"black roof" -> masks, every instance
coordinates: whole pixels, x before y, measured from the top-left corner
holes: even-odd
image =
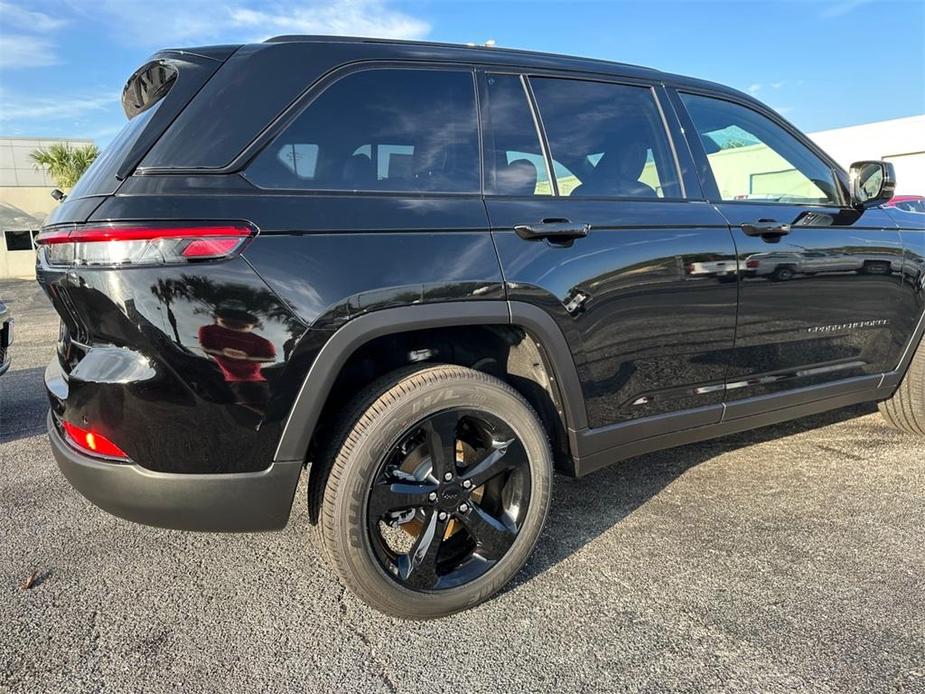
[[[747,97],[748,95],[724,85],[696,78],[665,72],[654,68],[599,59],[536,51],[490,46],[362,37],[319,35],[281,35],[267,39],[264,43],[305,43],[386,45],[395,46],[397,54],[407,55],[412,53],[419,58],[462,60],[476,62],[509,64],[540,69],[561,69],[639,77],[725,92]]]

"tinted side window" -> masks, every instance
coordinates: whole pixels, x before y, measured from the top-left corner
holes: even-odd
[[[552,191],[546,164],[524,86],[519,75],[490,75],[486,77],[487,104],[484,131],[486,171],[486,193],[502,195],[550,195]]]
[[[255,160],[245,173],[252,182],[266,188],[359,191],[478,193],[480,189],[477,120],[473,77],[471,72],[411,69],[365,70],[345,76],[327,88]]]
[[[673,156],[655,99],[649,88],[614,84],[551,78],[531,78],[531,83],[546,133],[560,195],[641,198],[680,197],[681,193]]]
[[[758,200],[771,203],[840,204],[839,190],[831,168],[791,134],[768,118],[749,108],[723,100],[693,94],[680,94],[681,98],[698,133],[723,200]]]

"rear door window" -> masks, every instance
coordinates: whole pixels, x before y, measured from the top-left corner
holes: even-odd
[[[369,69],[347,75],[329,86],[256,158],[244,175],[262,188],[344,191],[475,193],[480,192],[480,170],[474,77],[470,70]]]
[[[530,81],[548,142],[558,189],[561,196],[653,199],[682,197],[675,161],[653,91],[647,87],[566,79],[530,77]]]

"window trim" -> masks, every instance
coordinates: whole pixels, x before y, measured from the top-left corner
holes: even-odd
[[[557,198],[561,197],[559,190],[557,178],[554,173],[554,165],[544,125],[529,78],[526,74],[522,73],[518,76],[523,88],[536,131],[544,159],[551,192],[551,196],[538,196]],[[512,198],[521,196],[508,196]]]
[[[852,209],[849,200],[847,185],[847,176],[841,167],[803,133],[772,110],[759,102],[754,102],[728,94],[687,86],[677,86],[668,84],[671,98],[686,135],[687,142],[695,161],[695,168],[699,170],[703,189],[707,200],[715,204],[800,206],[798,207],[833,209]],[[711,166],[698,131],[681,97],[683,93],[727,102],[752,111],[766,118],[792,136],[822,162],[832,173],[841,201],[837,203],[817,203],[779,202],[764,200],[727,200],[722,198]]]
[[[427,197],[481,198],[484,194],[482,135],[476,66],[470,63],[423,61],[364,61],[340,66],[324,75],[311,85],[286,109],[269,123],[226,168],[229,172],[236,172],[240,178],[261,192],[271,194],[328,196]],[[259,157],[319,98],[333,85],[354,74],[368,71],[398,69],[418,71],[427,70],[434,71],[468,73],[472,84],[478,147],[478,190],[445,192],[435,191],[346,190],[340,189],[270,187],[260,185],[246,175],[248,167]]]

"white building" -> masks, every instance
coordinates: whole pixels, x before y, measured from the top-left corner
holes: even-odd
[[[84,146],[92,144],[92,140],[64,140],[52,138],[36,139],[32,138],[0,137],[0,277],[34,277],[35,256],[32,239],[46,217],[58,203],[51,196],[51,192],[56,186],[46,170],[35,165],[30,156],[33,151],[46,148],[53,144],[65,142],[74,146]]]
[[[881,160],[893,163],[897,178],[896,195],[925,195],[925,114],[830,130],[810,133],[809,137],[846,169],[855,161],[866,160]]]

